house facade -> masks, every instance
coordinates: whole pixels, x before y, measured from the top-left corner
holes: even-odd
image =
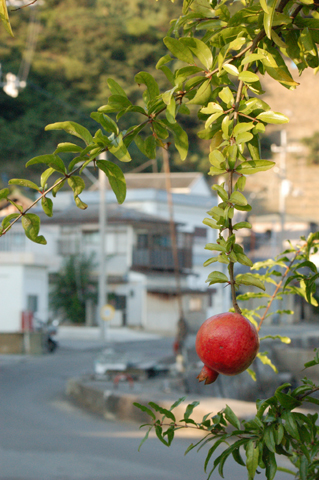
[[[226,310],[230,307],[229,292],[220,285],[210,289],[205,282],[210,269],[204,269],[203,263],[211,254],[204,250],[205,244],[216,240],[216,232],[201,223],[207,211],[216,205],[216,200],[201,174],[172,174],[171,181],[179,267],[177,280],[174,265],[170,233],[169,210],[163,174],[127,174],[127,197],[123,206],[119,206],[112,191],[108,189],[105,196],[107,212],[107,226],[105,238],[106,267],[108,302],[115,306],[115,315],[110,324],[116,326],[126,326],[170,333],[175,332],[180,313],[179,294],[181,298],[183,314],[191,330],[195,331],[208,316]],[[92,255],[96,263],[92,274],[97,283],[99,271],[100,238],[99,233],[99,192],[94,184],[91,190],[83,192],[80,198],[88,204],[88,209],[83,211],[75,207],[72,192],[61,191],[54,200],[54,215],[50,219],[41,212],[41,232],[48,241],[46,246],[34,244],[24,237],[22,229],[18,226],[7,233],[1,247],[11,254],[27,254],[30,248],[37,259],[43,258],[47,277],[59,271],[64,259],[70,255]],[[47,293],[40,294],[41,288],[37,291],[47,307],[40,310],[40,298],[35,302],[25,299],[20,309],[31,308],[41,320],[49,319]],[[95,305],[87,305],[87,324],[99,324],[100,316]],[[28,282],[37,289],[35,279]],[[42,279],[42,285],[48,285],[48,280]]]

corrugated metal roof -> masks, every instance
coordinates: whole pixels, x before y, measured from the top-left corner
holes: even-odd
[[[50,218],[43,213],[39,213],[42,224],[65,224],[69,225],[73,224],[98,223],[99,219],[99,204],[90,204],[86,210],[82,210],[74,206],[68,208],[62,211],[58,211]],[[169,225],[169,221],[157,216],[151,215],[129,208],[125,208],[116,204],[111,204],[107,206],[107,217],[109,223],[152,223]]]
[[[125,176],[127,189],[148,189],[152,188],[158,190],[166,190],[166,174],[161,172],[159,173],[126,173]],[[203,176],[203,174],[199,172],[174,172],[170,174],[170,179],[172,192],[177,191],[181,192],[184,190],[186,194],[190,191],[192,184]],[[98,181],[89,189],[92,190],[98,190]]]

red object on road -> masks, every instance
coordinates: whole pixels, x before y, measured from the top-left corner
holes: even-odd
[[[32,331],[33,329],[33,312],[29,311],[23,311],[21,314],[21,329],[23,332],[28,331]]]

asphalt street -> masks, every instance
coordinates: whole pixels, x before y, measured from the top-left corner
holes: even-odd
[[[63,343],[56,353],[37,357],[0,356],[0,480],[161,480],[204,480],[208,477],[203,470],[205,452],[191,452],[184,458],[184,451],[193,439],[183,437],[176,440],[169,450],[153,437],[144,444],[140,452],[136,451],[143,434],[136,424],[105,420],[78,408],[68,401],[64,393],[67,378],[93,372],[93,363],[99,351],[92,345],[87,349],[83,348],[83,344],[77,348]],[[172,339],[162,339],[158,338],[119,344],[119,348],[127,352],[160,352],[164,348],[171,348]],[[245,469],[231,462],[225,469],[225,479],[247,480],[247,475]],[[280,473],[276,480],[287,480],[290,476]],[[211,478],[217,480],[219,475],[214,473]],[[259,479],[264,479],[264,475],[259,475]]]

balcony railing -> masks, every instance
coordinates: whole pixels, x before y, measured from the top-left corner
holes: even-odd
[[[136,268],[150,269],[172,271],[174,270],[174,262],[172,250],[171,248],[146,249],[140,248],[133,248],[133,267]],[[189,249],[178,249],[178,256],[179,270],[190,269],[192,268],[192,251]]]
[[[1,237],[0,242],[0,252],[25,252],[26,250],[26,238],[24,232],[14,232],[8,231],[5,235]]]

